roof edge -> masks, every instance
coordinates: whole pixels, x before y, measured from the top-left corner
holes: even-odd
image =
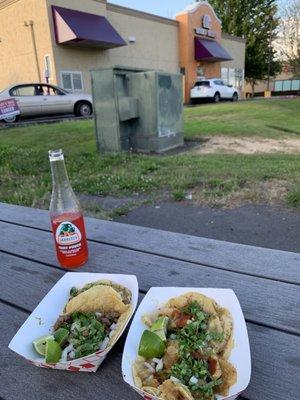
[[[227,39],[239,42],[246,43],[246,39],[242,37],[226,33],[227,32],[222,32],[221,37],[223,39]]]
[[[111,3],[107,3],[107,10],[110,11],[137,17],[146,19],[171,25],[176,26],[178,26],[178,21],[157,15],[149,13],[118,5]]]
[[[191,14],[197,11],[197,10],[201,5],[205,5],[209,7],[211,10],[213,14],[219,23],[222,25],[222,21],[220,20],[212,6],[211,6],[209,2],[205,1],[198,1],[200,2],[193,3],[189,5],[182,11],[176,14],[175,17],[186,14]]]

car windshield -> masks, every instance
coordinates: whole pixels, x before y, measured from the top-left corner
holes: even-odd
[[[49,87],[52,89],[52,88],[57,91],[60,92],[62,92],[64,94],[69,94],[71,93],[65,90],[60,87],[55,86],[51,87],[53,86]]]
[[[210,82],[208,81],[200,81],[195,83],[195,87],[201,86],[205,86],[206,87],[210,86]]]

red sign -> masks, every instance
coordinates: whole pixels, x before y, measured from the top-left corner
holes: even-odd
[[[20,114],[20,110],[17,103],[15,99],[6,99],[4,100],[0,100],[0,120],[2,119],[11,117]]]

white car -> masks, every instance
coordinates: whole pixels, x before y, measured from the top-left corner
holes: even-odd
[[[29,84],[20,84],[9,87],[0,93],[0,100],[10,99],[12,98],[16,100],[20,110],[20,116],[14,116],[3,120],[6,122],[13,122],[17,121],[18,117],[38,116],[56,114],[68,114],[73,113],[78,116],[89,116],[93,113],[92,100],[92,96],[88,94],[76,93],[70,93],[56,86],[42,83],[33,83]]]
[[[226,85],[221,79],[205,79],[196,82],[194,87],[191,90],[190,96],[193,104],[200,100],[208,99],[212,100],[216,103],[224,99],[225,100],[238,101],[238,90],[230,85]]]

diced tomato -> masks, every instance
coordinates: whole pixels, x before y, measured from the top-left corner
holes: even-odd
[[[217,369],[217,360],[213,358],[209,358],[208,362],[209,370],[210,374],[213,375],[216,373]]]
[[[179,328],[183,328],[192,317],[192,315],[188,314],[181,313],[179,310],[174,310],[172,314],[172,316],[174,320],[175,325]]]

